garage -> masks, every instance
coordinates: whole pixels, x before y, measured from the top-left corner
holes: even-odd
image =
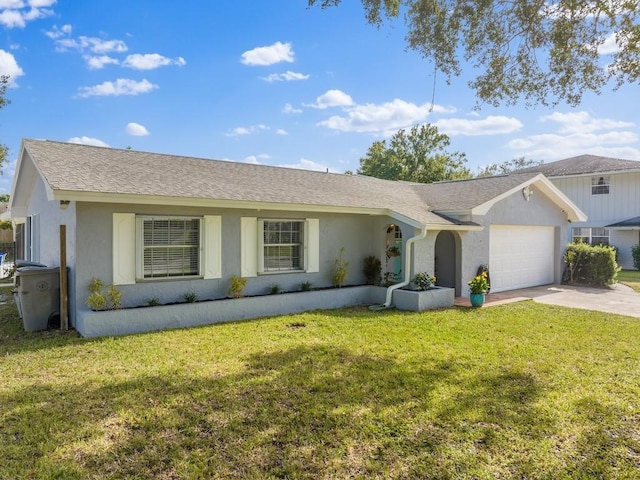
[[[489,267],[491,283],[491,292],[496,292],[554,283],[554,263],[555,255],[554,226],[496,225],[490,225],[490,263]]]

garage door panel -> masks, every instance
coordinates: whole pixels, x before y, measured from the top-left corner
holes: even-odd
[[[553,283],[554,279],[554,226],[510,226],[492,225],[490,229],[490,261],[491,291],[495,292],[509,290]]]

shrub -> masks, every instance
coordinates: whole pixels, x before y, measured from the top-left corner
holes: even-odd
[[[97,291],[98,292],[92,292],[87,298],[85,303],[91,310],[96,311],[107,310],[107,300],[101,292]]]
[[[269,287],[268,292],[268,294],[271,295],[276,295],[282,293],[283,293],[283,291],[279,284],[273,284]]]
[[[425,272],[421,272],[416,274],[412,282],[415,286],[417,291],[421,291],[428,290],[434,287],[436,279],[432,277]]]
[[[156,297],[152,297],[154,298],[151,298],[146,301],[146,305],[150,307],[156,306],[160,306],[161,304],[158,298]]]
[[[338,287],[342,287],[347,279],[348,273],[348,268],[349,262],[344,260],[343,257],[344,247],[340,249],[338,257],[334,261],[334,271],[332,277],[332,282],[333,286]]]
[[[373,285],[378,285],[381,280],[381,274],[382,268],[380,259],[374,256],[369,256],[364,259],[363,273],[365,277],[366,284]]]
[[[121,306],[122,296],[122,291],[118,290],[116,286],[112,284],[108,288],[107,297],[111,305],[111,309],[120,309],[122,305]]]
[[[247,279],[240,277],[236,275],[232,275],[230,278],[230,283],[228,293],[231,297],[236,298],[241,298],[243,295],[243,291],[247,283]]]
[[[106,296],[102,291],[104,287],[104,284],[101,279],[94,277],[89,284],[88,289],[90,293],[85,302],[86,304],[91,310],[96,311],[111,309],[117,309],[121,308],[122,298],[123,294],[115,285],[111,284],[108,288]]]
[[[640,244],[639,244],[632,247],[632,252],[633,264],[635,269],[640,270]]]
[[[187,292],[184,296],[184,301],[187,303],[194,303],[196,302],[198,298],[195,292]]]
[[[312,289],[312,283],[308,281],[301,283],[301,291],[306,292],[311,291]]]
[[[614,283],[617,273],[620,269],[615,259],[615,250],[609,246],[599,245],[593,246],[579,242],[568,244],[565,253],[564,258],[569,274],[569,282],[601,286],[609,285]]]

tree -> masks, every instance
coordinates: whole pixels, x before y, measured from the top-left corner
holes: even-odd
[[[391,136],[388,146],[386,140],[374,142],[369,148],[365,157],[360,159],[360,166],[357,173],[384,179],[428,183],[439,181],[467,178],[471,177],[470,171],[464,166],[466,158],[464,153],[457,152],[449,153],[444,150],[450,143],[448,136],[444,134],[440,134],[435,126],[429,124],[420,126],[413,126],[407,134],[404,129]]]
[[[9,80],[9,76],[3,75],[0,78],[0,110],[11,102],[5,98],[6,88],[7,90]],[[0,175],[2,172],[2,167],[5,161],[8,154],[8,148],[5,144],[0,144]]]
[[[368,23],[379,26],[387,19],[393,19],[403,14],[408,31],[406,38],[409,47],[434,62],[435,68],[444,73],[448,81],[462,73],[461,61],[470,63],[478,75],[468,83],[476,91],[478,102],[494,105],[513,104],[523,99],[527,105],[557,103],[564,101],[573,106],[579,104],[585,91],[599,92],[612,79],[615,89],[626,83],[640,83],[640,11],[637,1],[619,0],[520,0],[502,1],[480,0],[362,0]],[[323,8],[339,5],[342,0],[308,0],[309,6],[318,5]]]
[[[542,164],[542,161],[538,161],[530,159],[526,159],[525,157],[519,157],[502,163],[492,163],[479,170],[477,177],[483,177],[508,174],[509,173],[526,168],[538,166]]]

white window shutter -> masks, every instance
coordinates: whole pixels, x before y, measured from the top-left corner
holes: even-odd
[[[203,278],[210,279],[221,278],[222,274],[221,258],[222,256],[222,244],[221,239],[222,221],[220,216],[204,215],[204,242],[203,249],[204,261],[203,263],[204,267]]]
[[[257,276],[258,268],[258,222],[256,217],[241,217],[241,277],[253,277]]]
[[[310,273],[319,272],[320,263],[319,256],[319,235],[320,231],[319,226],[319,219],[311,218],[306,219],[306,235],[305,239],[306,253],[306,271]]]
[[[135,214],[125,213],[113,213],[113,284],[118,285],[135,284],[136,265],[135,258],[136,247],[135,243],[136,233],[136,225]]]

